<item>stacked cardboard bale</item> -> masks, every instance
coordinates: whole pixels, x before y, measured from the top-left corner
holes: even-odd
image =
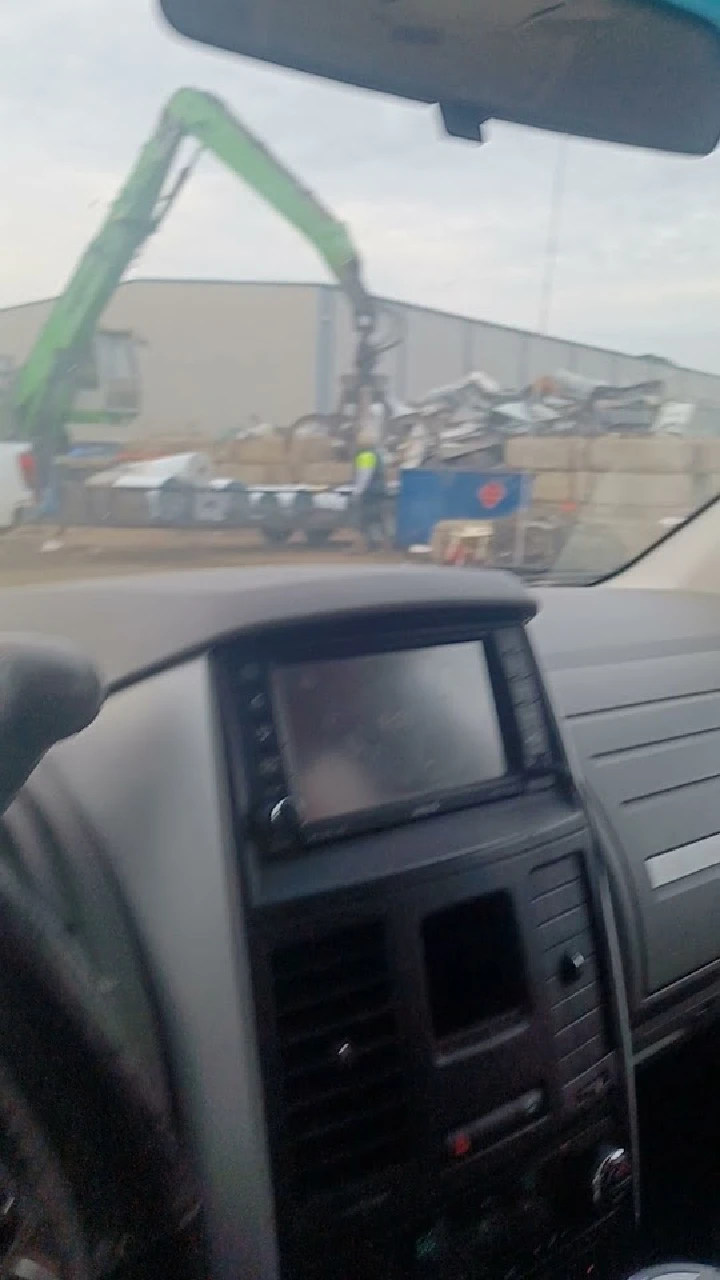
[[[707,446],[711,444],[718,455],[713,460],[720,474],[720,444],[665,437],[643,437],[608,435],[594,438],[566,437],[515,437],[506,446],[506,465],[533,475],[532,515],[546,514],[571,515],[586,528],[610,531],[621,559],[633,556],[657,539],[673,521],[684,519],[702,499],[697,496],[703,470],[712,475]],[[715,492],[720,485],[720,475],[716,474]]]
[[[143,461],[165,456],[197,452],[208,453],[208,438],[199,433],[193,434],[173,434],[131,438],[125,442],[120,452],[121,461]]]
[[[213,459],[217,472],[251,485],[272,485],[297,484],[327,487],[347,483],[349,476],[349,466],[336,461],[329,441],[320,435],[294,436],[278,431],[248,438],[226,441],[214,448]]]
[[[213,461],[218,473],[250,485],[279,484],[293,483],[293,478],[288,456],[288,440],[281,432],[268,433],[244,439],[228,440],[213,450]]]
[[[327,488],[331,488],[348,483],[351,469],[348,463],[338,461],[328,438],[324,436],[311,434],[305,435],[298,434],[293,437],[289,453],[290,463],[295,483]]]
[[[129,439],[123,447],[120,460],[124,462],[142,461],[169,455],[201,451],[210,458],[214,474],[235,479],[249,485],[276,485],[295,484],[326,488],[348,483],[351,471],[349,463],[338,462],[329,439],[319,434],[293,434],[280,430],[270,430],[265,433],[242,438],[229,438],[209,442],[207,436],[171,435]],[[107,466],[106,460],[98,459],[82,463],[86,473],[90,474]]]
[[[705,439],[696,441],[695,448],[695,462],[694,469],[695,473],[694,506],[698,506],[712,498],[720,491],[720,439]]]

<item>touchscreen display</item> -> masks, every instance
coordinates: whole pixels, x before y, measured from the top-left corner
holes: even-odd
[[[274,699],[284,755],[294,798],[303,822],[314,823],[347,816],[394,803],[429,800],[443,793],[472,788],[502,777],[508,768],[483,643],[472,642],[277,667],[273,673]]]

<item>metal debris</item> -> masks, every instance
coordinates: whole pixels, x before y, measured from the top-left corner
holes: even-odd
[[[606,385],[563,370],[519,390],[502,389],[483,372],[474,372],[461,381],[430,392],[411,405],[397,406],[388,421],[386,436],[388,448],[402,467],[413,467],[443,464],[491,463],[502,456],[502,446],[509,435],[538,434],[598,435],[610,432],[664,433],[668,426],[676,432],[679,420],[684,426],[691,414],[668,413],[663,381],[657,380],[624,387]]]

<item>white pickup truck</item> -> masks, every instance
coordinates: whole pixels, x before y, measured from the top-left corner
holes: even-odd
[[[25,510],[29,509],[35,501],[35,462],[31,447],[26,443],[0,440],[0,533],[12,528],[19,523]],[[12,435],[11,418],[9,414],[9,399],[16,371],[13,358],[0,353],[0,424],[3,435]]]
[[[0,442],[0,532],[7,531],[19,523],[24,513],[31,508],[34,502],[34,460],[32,450],[27,444],[14,442]]]

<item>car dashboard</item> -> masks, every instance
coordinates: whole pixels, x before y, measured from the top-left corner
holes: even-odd
[[[299,1280],[393,1277],[615,1275],[630,1226],[641,1211],[636,1103],[637,1064],[714,1017],[720,947],[704,904],[717,890],[717,768],[699,763],[699,745],[720,732],[718,609],[712,601],[597,589],[543,592],[538,599],[504,575],[381,567],[188,574],[6,593],[6,622],[79,640],[106,668],[110,694],[95,725],[50,753],[6,816],[8,857],[94,967],[146,1090],[183,1134],[202,1190],[211,1276]]]

